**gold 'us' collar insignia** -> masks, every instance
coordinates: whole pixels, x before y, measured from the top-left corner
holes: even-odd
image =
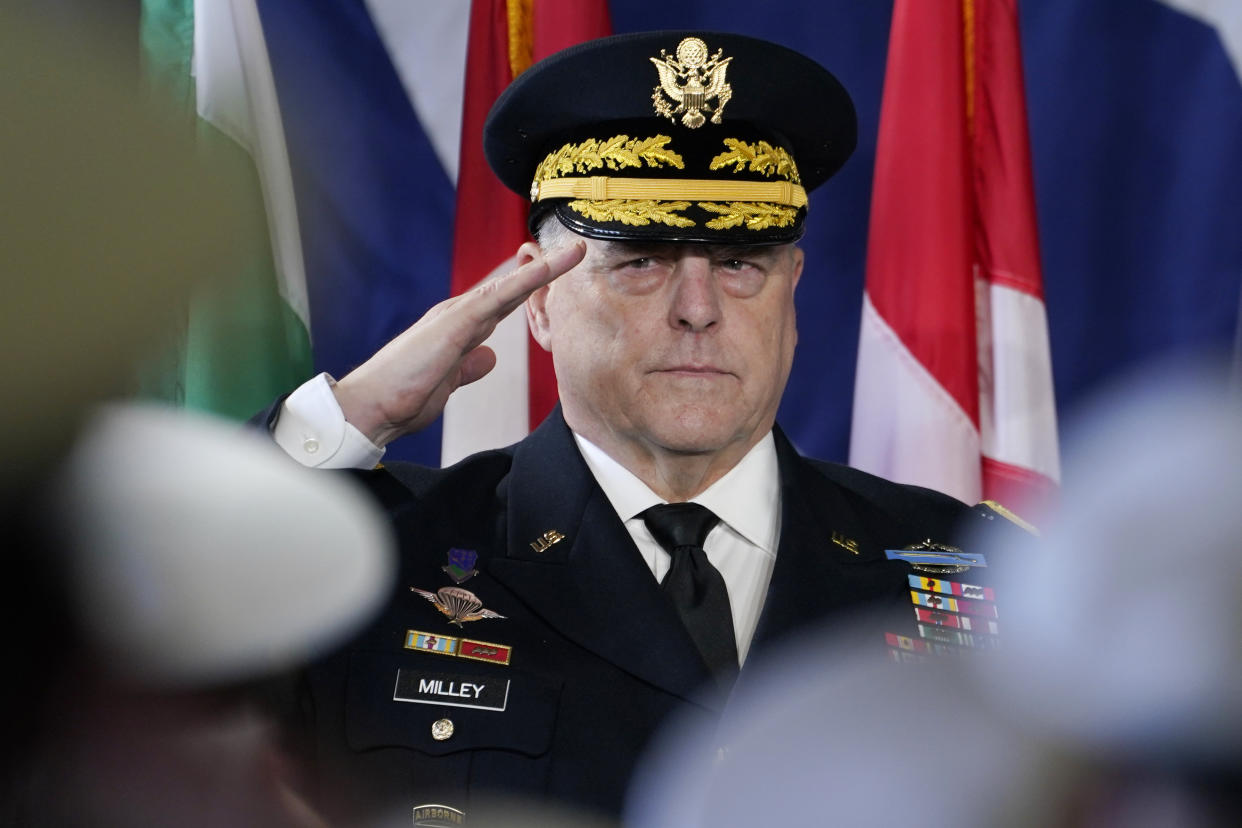
[[[553,529],[545,532],[538,538],[530,543],[531,548],[537,553],[541,553],[545,552],[553,545],[559,542],[566,537],[558,531]]]
[[[703,39],[689,37],[682,40],[677,47],[675,57],[670,57],[663,48],[659,58],[649,58],[658,71],[659,85],[653,88],[652,100],[656,114],[676,122],[676,116],[681,115],[681,124],[693,130],[706,122],[703,112],[709,112],[713,123],[720,124],[724,108],[732,96],[731,86],[726,80],[726,73],[732,57],[724,58],[720,48],[712,55]],[[714,107],[709,103],[716,100]]]
[[[831,537],[833,543],[845,549],[855,555],[860,555],[860,550],[859,545],[857,540],[849,538],[838,532],[833,531]]]

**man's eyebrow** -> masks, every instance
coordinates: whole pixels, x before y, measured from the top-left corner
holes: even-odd
[[[714,246],[710,249],[714,257],[718,259],[755,259],[759,258],[769,259],[778,257],[783,248],[781,246],[773,245],[739,246]]]
[[[631,240],[602,240],[600,244],[600,255],[611,257],[658,255],[669,255],[678,256],[687,251],[693,251],[717,260],[724,259],[759,259],[770,260],[779,256],[784,247],[780,245],[724,245],[712,243],[690,244],[671,242]]]
[[[666,243],[631,241],[610,240],[602,242],[602,251],[603,255],[617,256],[650,254],[663,251],[667,251],[676,246]]]
[[[615,241],[601,241],[599,245],[600,252],[608,255],[624,252],[629,249],[629,246]]]

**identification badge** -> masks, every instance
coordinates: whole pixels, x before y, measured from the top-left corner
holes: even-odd
[[[436,672],[399,668],[393,697],[394,701],[470,708],[495,711],[505,711],[510,683],[507,679],[490,678],[467,674]]]

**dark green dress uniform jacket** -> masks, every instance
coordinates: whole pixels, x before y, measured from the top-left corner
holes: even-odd
[[[307,670],[297,711],[316,775],[309,786],[330,815],[350,819],[377,809],[399,813],[427,803],[469,811],[479,796],[497,794],[614,815],[620,811],[627,783],[648,742],[674,716],[708,719],[721,711],[701,658],[609,502],[589,471],[558,410],[527,438],[509,448],[481,453],[443,470],[396,464],[360,475],[392,516],[402,556],[395,591],[377,619],[348,646]],[[748,659],[749,667],[781,639],[861,609],[894,608],[912,628],[907,563],[885,559],[885,550],[931,539],[946,541],[976,513],[951,497],[800,457],[778,428],[775,434],[783,498],[782,528],[774,572]],[[499,617],[456,624],[410,586],[430,593],[454,583],[443,569],[450,548],[477,552],[477,574],[461,584]],[[412,634],[469,639],[510,658],[507,664],[406,648]],[[876,628],[877,657],[883,657],[884,630]],[[564,536],[554,543],[538,542],[550,531]]]

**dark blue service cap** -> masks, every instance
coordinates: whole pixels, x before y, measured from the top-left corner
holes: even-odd
[[[509,188],[531,199],[530,226],[532,231],[551,210],[573,231],[591,238],[731,244],[775,244],[795,241],[802,236],[808,193],[839,170],[855,148],[857,128],[853,103],[838,80],[816,62],[786,47],[742,35],[709,32],[669,31],[620,35],[587,42],[555,54],[529,68],[506,89],[491,110],[484,131],[484,149],[492,169]]]

